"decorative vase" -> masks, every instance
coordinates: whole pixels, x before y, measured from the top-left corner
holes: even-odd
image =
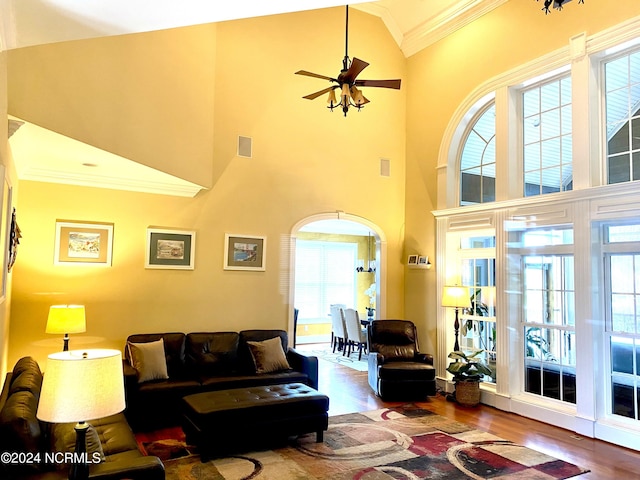
[[[476,380],[463,380],[461,381],[457,381],[455,385],[455,399],[460,405],[472,407],[477,406],[480,402],[480,391],[479,382]]]

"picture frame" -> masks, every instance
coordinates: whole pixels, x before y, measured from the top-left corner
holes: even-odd
[[[408,258],[407,264],[410,265],[417,265],[418,261],[418,255],[409,255]]]
[[[428,257],[426,256],[420,256],[419,255],[417,264],[421,266],[426,266],[428,263]]]
[[[154,228],[150,227],[147,230],[145,269],[169,269],[194,270],[195,266],[195,255],[196,235],[195,231]]]
[[[3,303],[6,298],[6,292],[7,276],[10,269],[9,261],[10,255],[10,239],[12,220],[12,188],[9,180],[6,176],[4,167],[1,167],[0,172],[3,179],[1,195],[0,214],[0,260],[2,264],[2,270],[0,273],[0,303]]]
[[[112,263],[113,240],[114,224],[110,223],[93,222],[85,221],[56,220],[54,252],[54,264],[69,266],[97,266],[110,267]]]
[[[224,262],[223,268],[227,270],[266,271],[266,246],[267,238],[264,236],[260,236],[233,234],[225,234],[225,239]]]

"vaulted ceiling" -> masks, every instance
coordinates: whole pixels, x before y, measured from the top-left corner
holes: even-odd
[[[70,0],[0,0],[0,47],[4,50],[65,41],[158,30],[197,24],[339,6],[346,3],[340,0],[236,0],[224,2],[204,0]],[[171,176],[30,124],[14,118],[10,120],[10,141],[20,180],[24,179],[187,196],[194,196],[202,187]],[[381,18],[405,56],[410,56],[507,1],[503,0],[380,0],[372,2],[352,0],[350,6]],[[90,165],[75,159],[93,158]],[[130,179],[144,179],[134,183]]]

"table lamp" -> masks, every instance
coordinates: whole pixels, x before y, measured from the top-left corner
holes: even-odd
[[[455,338],[454,351],[458,351],[460,350],[458,338],[459,330],[459,308],[471,308],[470,299],[468,290],[466,287],[458,286],[445,286],[443,290],[442,301],[442,307],[448,307],[455,308],[455,320],[454,324]]]
[[[49,334],[64,334],[64,342],[63,351],[68,351],[69,337],[69,333],[81,333],[86,331],[85,307],[82,305],[54,305],[50,307],[45,332]]]
[[[74,460],[69,473],[69,480],[87,480],[89,471],[88,456],[86,452],[86,434],[89,420],[106,417],[123,411],[125,406],[124,384],[122,370],[122,360],[120,351],[105,349],[91,349],[58,352],[48,356],[36,417],[40,420],[53,423],[66,423],[75,422],[76,442]]]

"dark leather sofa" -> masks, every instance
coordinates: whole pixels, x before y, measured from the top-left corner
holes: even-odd
[[[208,391],[291,383],[303,383],[314,389],[318,389],[318,361],[316,357],[303,355],[288,346],[287,332],[283,330],[245,330],[240,332],[210,332],[137,334],[129,336],[127,341],[136,344],[156,341],[163,339],[166,359],[168,378],[139,383],[137,371],[132,367],[129,349],[125,347],[124,363],[125,389],[127,406],[125,413],[134,430],[146,430],[181,424],[181,399],[188,395]],[[269,373],[258,373],[246,341],[259,342],[279,337],[288,362],[291,368]]]
[[[53,461],[52,452],[73,451],[75,437],[74,424],[51,424],[39,421],[36,416],[43,376],[38,364],[32,357],[24,357],[17,362],[12,371],[7,374],[0,398],[0,452],[16,454],[15,462],[5,458],[0,463],[0,479],[58,480],[68,478],[68,465],[60,464]],[[103,462],[90,465],[89,474],[91,479],[115,480],[124,478],[135,480],[165,480],[164,466],[158,457],[142,455],[138,448],[134,435],[123,414],[119,414],[89,422],[96,430],[104,458]],[[45,460],[47,452],[51,461]]]

